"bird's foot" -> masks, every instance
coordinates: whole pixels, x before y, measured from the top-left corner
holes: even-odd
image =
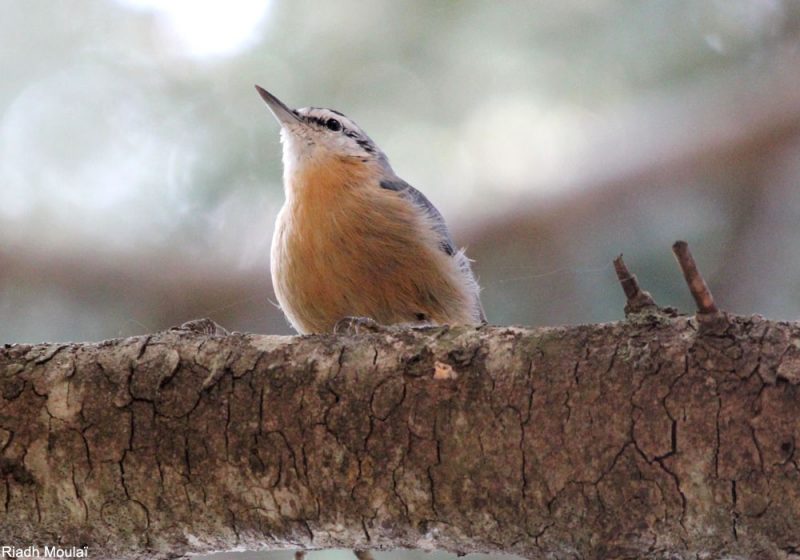
[[[358,335],[367,332],[377,333],[385,330],[385,327],[376,322],[374,319],[367,317],[361,317],[349,316],[341,319],[334,325],[333,332],[335,334]]]
[[[209,318],[203,318],[199,319],[193,320],[184,323],[179,326],[173,327],[169,330],[177,330],[200,334],[222,336],[226,336],[230,333],[226,329],[219,325]]]

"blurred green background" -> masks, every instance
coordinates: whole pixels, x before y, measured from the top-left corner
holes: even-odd
[[[467,246],[484,291],[483,299],[490,322],[546,325],[620,320],[624,301],[610,263],[619,252],[660,304],[694,309],[669,249],[674,239],[687,239],[720,305],[728,311],[792,320],[800,316],[800,3],[795,0],[574,0],[511,2],[399,1],[127,0],[1,0],[0,39],[0,342],[95,340],[154,331],[207,315],[231,330],[277,333],[292,332],[274,303],[268,268],[272,224],[282,201],[279,129],[252,87],[257,82],[291,105],[333,107],[353,117],[387,153],[397,173],[427,194],[447,218],[457,243]]]
[[[458,244],[469,247],[490,322],[547,325],[617,320],[622,316],[623,298],[610,263],[619,252],[659,303],[693,309],[669,248],[674,239],[687,239],[720,304],[727,310],[793,320],[800,315],[800,2],[787,0],[440,2],[105,0],[4,0],[1,20],[0,149],[0,341],[96,340],[157,330],[206,315],[232,330],[288,334],[291,330],[274,303],[268,268],[271,231],[282,200],[279,129],[252,87],[259,82],[293,106],[331,106],[353,117],[384,149],[399,174],[427,194],[446,216]]]

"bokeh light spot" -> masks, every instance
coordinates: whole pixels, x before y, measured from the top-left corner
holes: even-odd
[[[255,32],[266,14],[271,2],[267,0],[228,0],[224,2],[213,2],[185,0],[117,0],[123,4],[137,9],[152,11],[158,18],[164,29],[186,54],[197,58],[222,55],[232,55],[255,42]]]

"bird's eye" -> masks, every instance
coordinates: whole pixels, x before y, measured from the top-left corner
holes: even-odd
[[[325,123],[326,127],[332,131],[340,131],[342,127],[340,122],[336,119],[330,118]]]

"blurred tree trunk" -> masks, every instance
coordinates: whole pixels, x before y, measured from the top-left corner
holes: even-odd
[[[150,558],[213,550],[306,547],[438,548],[456,552],[509,552],[532,558],[694,557],[698,554],[774,557],[800,548],[800,475],[795,447],[800,435],[800,325],[721,315],[709,322],[657,314],[613,324],[531,330],[517,327],[439,328],[422,331],[395,330],[358,337],[279,337],[225,333],[210,323],[100,344],[11,345],[0,350],[0,504],[0,543],[21,547],[36,545],[88,546],[89,557]]]

